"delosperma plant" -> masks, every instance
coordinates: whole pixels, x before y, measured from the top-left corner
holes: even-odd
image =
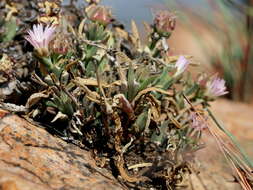
[[[214,101],[217,97],[227,93],[224,80],[214,76],[209,78],[204,75],[197,78],[191,77],[191,70],[198,70],[191,57],[182,55],[169,56],[167,41],[175,28],[175,15],[170,12],[159,12],[154,19],[154,23],[150,24],[147,29],[148,37],[147,44],[141,43],[139,34],[136,24],[132,21],[132,32],[127,32],[120,27],[113,25],[113,17],[109,9],[91,2],[86,8],[82,19],[79,24],[70,23],[61,15],[57,24],[44,23],[34,24],[24,37],[34,48],[33,59],[37,63],[30,76],[36,88],[27,99],[24,111],[27,116],[56,132],[64,139],[74,142],[78,142],[79,146],[91,149],[99,166],[110,168],[115,176],[131,187],[142,188],[164,188],[173,189],[180,184],[184,183],[184,175],[191,172],[189,155],[194,156],[194,152],[201,147],[200,140],[202,131],[208,128],[204,111],[209,105],[209,101]]]

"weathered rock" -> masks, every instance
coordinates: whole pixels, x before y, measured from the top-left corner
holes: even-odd
[[[43,129],[32,125],[23,119],[15,115],[9,114],[8,113],[0,110],[0,190],[48,190],[52,189],[56,190],[73,190],[78,189],[83,190],[87,189],[91,190],[114,189],[123,189],[107,170],[96,167],[95,163],[87,151],[83,150],[76,146],[65,142],[58,138],[53,136]]]

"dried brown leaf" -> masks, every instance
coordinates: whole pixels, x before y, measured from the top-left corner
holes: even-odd
[[[58,120],[64,120],[68,119],[68,116],[67,115],[62,113],[62,112],[59,111],[56,115],[51,122],[52,123],[53,123]]]
[[[124,160],[122,156],[120,154],[115,161],[116,162],[115,164],[117,167],[120,174],[123,179],[124,180],[131,183],[141,182],[150,181],[150,179],[144,176],[131,176],[128,172],[124,167]]]
[[[86,19],[83,19],[79,25],[78,29],[78,33],[79,37],[82,37],[84,26]]]
[[[150,24],[146,23],[148,22],[143,21],[143,24],[146,31],[147,34],[148,32],[148,34],[152,32],[152,26],[151,28]]]
[[[98,87],[98,84],[97,79],[93,78],[83,79],[85,78],[76,77],[75,81],[76,80],[79,81],[81,83],[86,86],[94,86]],[[109,84],[103,81],[101,81],[101,84],[103,88],[109,88],[113,86],[120,86],[121,84],[121,82],[119,81],[114,81],[113,83]]]
[[[162,89],[155,87],[150,87],[148,88],[147,88],[139,92],[133,100],[132,103],[132,105],[135,105],[135,103],[141,96],[153,91],[157,92],[170,96],[174,95],[168,91],[166,91]]]
[[[124,30],[120,28],[115,28],[115,31],[118,36],[123,39],[127,40],[128,38],[128,33]]]
[[[121,154],[121,139],[123,132],[122,126],[121,124],[121,120],[119,114],[116,112],[115,111],[112,115],[114,122],[116,126],[115,127],[115,150],[119,153]]]
[[[28,99],[25,106],[26,108],[30,108],[37,103],[42,99],[44,98],[48,98],[49,96],[49,94],[45,91],[41,92],[40,92],[32,94]]]
[[[139,49],[141,47],[140,38],[139,32],[136,24],[135,21],[131,20],[131,27],[132,33],[131,37],[132,41],[137,49]]]
[[[100,96],[97,92],[93,91],[92,91],[82,82],[83,81],[78,79],[82,79],[78,77],[79,78],[77,78],[73,80],[72,81],[72,82],[86,92],[86,97],[90,100],[99,104],[100,104],[101,100],[100,102]]]
[[[120,104],[120,106],[123,111],[124,112],[128,115],[129,119],[134,119],[135,117],[134,111],[132,105],[130,103],[123,94],[119,94],[114,97],[114,98],[118,99]]]

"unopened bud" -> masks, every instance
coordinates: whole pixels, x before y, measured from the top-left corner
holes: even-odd
[[[109,24],[111,22],[112,18],[112,16],[110,10],[103,6],[90,6],[87,11],[87,12],[89,19],[95,22],[97,22],[105,26]]]
[[[68,50],[69,50],[69,46],[71,46],[66,37],[66,36],[57,35],[57,37],[52,41],[50,45],[52,49],[53,52],[57,54],[61,54],[63,55],[67,54]]]
[[[154,26],[157,32],[158,33],[164,37],[168,37],[170,36],[172,31],[175,29],[176,23],[176,18],[174,14],[167,11],[160,11],[155,17],[154,22]]]

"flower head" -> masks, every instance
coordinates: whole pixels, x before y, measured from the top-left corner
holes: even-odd
[[[93,5],[95,6],[90,6],[88,10],[87,9],[87,13],[89,17],[89,19],[95,22],[97,22],[101,24],[106,26],[107,25],[111,22],[112,18],[112,16],[110,10],[104,6],[99,6]]]
[[[175,74],[174,75],[174,76],[178,76],[179,75],[185,71],[189,64],[189,62],[184,56],[180,56],[177,61],[175,65],[175,66],[177,70]]]
[[[199,131],[201,131],[207,128],[208,127],[206,123],[206,122],[208,118],[204,116],[203,117],[203,118],[198,115],[198,114],[194,112],[193,111],[190,115],[189,119],[191,120],[190,127],[191,127]]]
[[[65,32],[61,31],[61,35],[57,35],[54,39],[50,44],[50,51],[51,49],[53,53],[59,54],[63,54],[63,55],[67,54],[70,49],[72,48],[72,44],[70,40],[69,41],[69,36],[63,33]]]
[[[43,56],[48,55],[49,49],[48,51],[49,44],[53,37],[53,35],[55,31],[55,27],[51,26],[47,26],[44,28],[42,24],[37,24],[39,25],[33,25],[33,30],[28,30],[28,35],[24,38],[32,44],[40,56]]]
[[[175,15],[167,11],[160,11],[155,17],[154,21],[154,25],[157,32],[161,35],[165,37],[169,37],[171,33],[175,28],[176,22]]]
[[[205,95],[211,98],[214,98],[228,93],[228,91],[226,91],[225,81],[224,80],[219,78],[216,76],[214,76],[211,80],[206,83],[206,90]]]

